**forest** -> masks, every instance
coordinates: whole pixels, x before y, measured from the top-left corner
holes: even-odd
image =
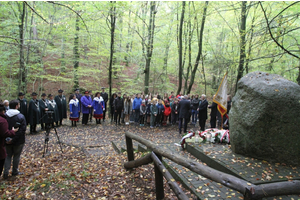
[[[300,84],[300,5],[298,1],[268,1],[264,2],[256,1],[149,1],[84,1],[80,2],[46,1],[1,1],[0,6],[0,66],[1,70],[0,95],[1,99],[8,99],[15,98],[19,91],[25,92],[28,98],[31,92],[56,94],[57,90],[61,88],[68,94],[76,88],[99,91],[101,86],[108,88],[110,94],[117,91],[124,93],[145,92],[171,92],[187,94],[192,93],[214,95],[223,76],[228,70],[228,90],[231,95],[235,93],[237,81],[244,75],[250,72],[258,70],[281,75],[287,79]]]

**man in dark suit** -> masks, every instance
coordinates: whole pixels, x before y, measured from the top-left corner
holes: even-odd
[[[184,118],[184,133],[188,132],[187,131],[187,124],[190,116],[189,111],[190,113],[191,106],[190,101],[187,100],[188,96],[186,94],[183,99],[179,102],[178,106],[179,114],[179,134],[181,134],[182,124]]]
[[[105,103],[105,110],[103,112],[103,122],[105,122],[106,110],[107,110],[106,107],[107,109],[108,95],[105,91],[105,87],[100,88],[102,89],[102,92],[100,94],[102,97]]]
[[[199,124],[201,131],[204,131],[205,129],[205,124],[207,117],[207,111],[208,103],[206,99],[206,95],[202,94],[201,99],[201,104],[200,102],[199,106],[197,110],[199,111],[198,117],[199,115]]]

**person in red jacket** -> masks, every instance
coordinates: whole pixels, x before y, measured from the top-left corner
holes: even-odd
[[[15,132],[18,131],[18,127],[17,129],[9,130],[8,127],[8,123],[6,119],[5,110],[4,104],[0,103],[0,177],[2,174],[3,168],[5,161],[5,159],[7,155],[5,147],[5,142],[6,138],[10,137],[14,137],[15,136]]]
[[[165,108],[164,113],[164,117],[163,124],[161,125],[166,126],[167,124],[168,117],[170,117],[171,111],[171,109],[169,101],[165,100],[164,110]]]

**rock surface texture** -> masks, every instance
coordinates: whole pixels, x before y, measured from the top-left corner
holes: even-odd
[[[232,102],[232,107],[229,114],[230,122],[231,147],[234,152],[240,154],[272,162],[276,162],[294,165],[300,165],[300,86],[295,83],[285,79],[279,75],[262,72],[253,72],[244,76],[238,83],[238,88]]]

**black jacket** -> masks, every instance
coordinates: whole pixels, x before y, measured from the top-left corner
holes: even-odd
[[[122,98],[118,97],[116,99],[115,97],[114,104],[114,109],[117,110],[124,110],[124,103]]]
[[[217,110],[218,112],[217,108],[217,104],[214,102],[213,102],[211,107],[209,108],[211,108],[211,112],[210,116],[213,118],[215,118],[217,115]]]
[[[199,112],[198,117],[199,115],[199,120],[203,120],[205,119],[206,121],[207,117],[207,111],[208,103],[206,99],[202,101],[198,108],[199,108]]]
[[[192,110],[197,110],[199,105],[200,100],[197,98],[198,99],[194,98],[191,102],[192,108]]]
[[[179,118],[184,118],[188,119],[190,116],[190,114],[191,104],[189,100],[182,99],[179,103],[178,106],[179,114]]]
[[[8,113],[6,113],[8,125],[8,129],[11,130],[13,129],[11,128],[15,126],[17,122],[20,123],[19,128],[19,129],[15,134],[15,135],[12,139],[12,145],[19,145],[25,143],[25,137],[26,127],[27,125],[26,120],[23,114],[20,113],[13,116],[9,116]]]
[[[36,98],[36,100],[31,99],[29,103],[28,116],[28,118],[30,125],[40,124],[40,119],[41,115],[40,111],[39,102]]]

